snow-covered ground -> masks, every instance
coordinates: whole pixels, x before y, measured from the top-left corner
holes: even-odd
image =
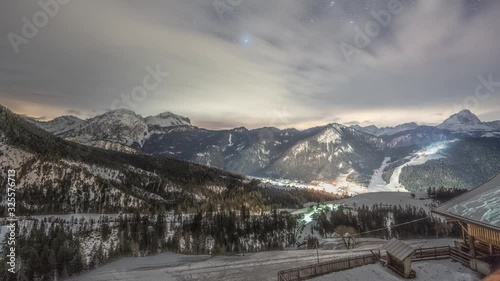
[[[478,281],[482,278],[476,273],[459,263],[448,260],[433,260],[435,261],[418,262],[414,262],[412,267],[416,272],[416,278],[411,280],[420,281]],[[387,268],[383,267],[379,264],[373,264],[359,267],[349,270],[342,271],[310,279],[312,281],[335,281],[339,280],[348,281],[364,281],[368,280],[377,281],[398,281],[407,280],[397,275]]]
[[[110,220],[113,220],[118,218],[119,214],[113,213],[115,214],[104,214],[90,213],[80,214],[76,213],[74,214],[61,214],[41,215],[37,215],[29,216],[33,219],[35,219],[41,221],[46,218],[49,219],[58,219],[65,220],[69,222],[73,219],[77,219],[79,220],[83,218],[86,221],[95,220],[93,221],[97,222],[106,217]]]
[[[349,173],[340,175],[335,181],[329,182],[319,181],[315,181],[308,183],[301,182],[297,181],[293,181],[285,179],[275,179],[252,177],[248,177],[253,179],[257,179],[261,181],[264,187],[287,188],[309,188],[317,190],[324,190],[324,191],[340,195],[353,195],[367,192],[367,188],[361,185],[348,181],[347,178],[349,175]]]
[[[316,250],[287,250],[285,251],[278,251],[251,253],[245,255],[212,257],[206,256],[189,256],[170,253],[166,253],[151,257],[131,258],[124,258],[100,268],[70,279],[72,281],[136,280],[153,281],[179,281],[196,280],[219,281],[267,281],[276,280],[278,271],[317,263]],[[319,249],[320,262],[367,254],[371,250],[377,250],[385,241],[378,239],[366,240],[362,246],[353,250],[331,250]],[[439,239],[437,240],[412,240],[406,242],[415,247],[428,247],[436,245],[448,245],[454,242],[450,239]],[[421,280],[438,281],[445,280],[467,280],[474,281],[479,279],[417,279]],[[443,266],[436,269],[446,272],[448,264],[444,261],[439,261]],[[436,272],[429,271],[428,275],[420,274],[420,278],[434,274],[437,278],[441,276]],[[374,275],[366,275],[372,277],[371,279],[351,279],[354,280],[387,280],[373,278]],[[351,280],[349,279],[335,278],[326,280]],[[380,271],[387,270],[378,264]],[[453,271],[457,271],[455,267],[451,267]],[[414,268],[419,264],[415,263]],[[451,266],[456,266],[450,262]]]
[[[289,250],[246,254],[245,256],[222,256],[210,258],[209,256],[189,256],[167,253],[153,257],[135,258],[125,258],[69,280],[74,281],[134,280],[155,281],[174,281],[197,280],[220,281],[263,280],[261,281],[276,280],[277,272],[281,270],[315,263],[317,259],[316,250]],[[362,254],[367,252],[343,251],[345,252],[320,250],[320,260],[328,260]]]
[[[430,206],[433,204],[432,199],[428,199],[427,193],[423,192],[412,193],[416,196],[413,198],[410,193],[406,192],[374,192],[372,193],[367,193],[361,194],[345,199],[335,201],[334,203],[339,204],[343,204],[346,206],[353,208],[360,207],[363,205],[370,207],[376,204],[379,205],[381,204],[385,206],[396,206],[400,205],[403,207],[409,205],[418,207],[426,210],[430,210]]]

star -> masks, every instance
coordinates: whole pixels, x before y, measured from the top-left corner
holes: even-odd
[[[252,43],[252,39],[251,35],[247,34],[243,34],[243,36],[242,34],[239,41],[242,46],[248,46]]]

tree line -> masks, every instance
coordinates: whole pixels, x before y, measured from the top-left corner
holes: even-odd
[[[320,213],[314,229],[323,237],[343,236],[339,234],[345,234],[347,228],[350,235],[357,237],[374,237],[384,239],[398,238],[399,239],[407,239],[426,238],[433,237],[437,238],[446,237],[460,237],[460,229],[455,225],[449,224],[437,217],[431,215],[426,210],[412,206],[395,206],[391,207],[374,205],[370,208],[363,205],[362,207],[351,209],[340,206],[332,210],[328,210]]]

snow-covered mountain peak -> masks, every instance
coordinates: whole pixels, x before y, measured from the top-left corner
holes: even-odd
[[[55,118],[51,121],[47,121],[50,122],[57,121],[62,122],[60,121],[73,122],[82,122],[83,120],[75,116],[71,115],[66,115]]]
[[[341,128],[335,126],[329,125],[326,129],[321,132],[318,137],[318,142],[321,143],[337,143],[341,141],[342,137],[342,133]]]
[[[170,127],[175,126],[192,126],[191,122],[189,118],[178,115],[171,112],[166,112],[153,116],[146,117],[144,120],[148,126]]]
[[[58,117],[50,121],[44,122],[33,120],[29,118],[26,118],[28,121],[33,123],[44,129],[49,132],[55,134],[60,134],[71,130],[79,126],[85,122],[77,117],[70,115],[65,116]]]
[[[399,128],[409,129],[413,129],[419,126],[418,125],[418,124],[414,122],[408,122],[410,123],[406,123],[393,127],[394,129]],[[386,128],[381,128],[384,129]]]
[[[142,117],[134,112],[130,110],[126,109],[118,109],[116,110],[110,111],[98,116],[92,118],[87,121],[85,125],[96,124],[106,124],[111,125],[116,124],[120,124],[128,126],[132,126],[138,123],[143,123]]]
[[[127,109],[118,109],[110,111],[109,111],[99,116],[94,117],[94,118],[98,117],[111,116],[120,116],[129,115],[138,116],[134,111]]]
[[[479,118],[469,110],[464,110],[452,115],[441,124],[437,126],[437,128],[444,129],[451,131],[460,132],[486,131],[493,130],[490,126],[483,124]]]
[[[244,127],[240,127],[232,129],[232,131],[239,133],[243,133],[248,132],[250,131],[246,128]]]
[[[418,126],[419,125],[414,122],[409,122],[411,123],[406,123],[392,127],[385,127],[379,128],[375,125],[371,125],[364,127],[358,125],[354,125],[350,127],[356,130],[377,136],[388,136],[396,134],[400,132],[401,132],[414,129],[418,127]]]
[[[344,125],[336,123],[331,123],[326,126],[329,127],[339,130],[347,128]]]
[[[453,115],[443,122],[443,124],[451,125],[454,124],[461,124],[474,125],[481,124],[481,120],[474,114],[469,110],[463,110]]]
[[[74,130],[63,136],[69,138],[75,141],[86,144],[90,142],[102,140],[109,141],[125,145],[130,146],[136,143],[142,144],[144,138],[148,132],[148,128],[142,117],[127,109],[117,109],[87,120]]]

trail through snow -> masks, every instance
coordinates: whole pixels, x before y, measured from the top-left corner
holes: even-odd
[[[400,182],[401,173],[404,167],[411,166],[415,166],[424,164],[428,161],[442,158],[446,157],[440,152],[446,148],[451,141],[443,141],[441,142],[437,142],[430,145],[417,152],[411,156],[408,156],[409,161],[406,163],[397,167],[393,172],[388,183],[385,182],[382,177],[384,171],[390,163],[389,164],[390,158],[386,157],[382,163],[381,167],[375,171],[370,182],[367,192],[394,191],[409,192],[405,188]]]

